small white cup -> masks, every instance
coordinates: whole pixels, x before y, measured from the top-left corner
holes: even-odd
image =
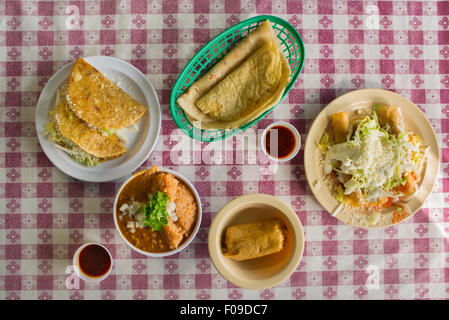
[[[109,250],[104,246],[98,243],[89,242],[82,245],[77,249],[73,257],[73,264],[75,268],[76,273],[79,278],[85,281],[94,282],[99,282],[103,280],[108,277],[112,270],[113,266],[113,261],[112,256]],[[110,258],[111,264],[107,272],[101,276],[95,277],[93,277],[82,272],[82,270],[80,266],[80,259],[79,261],[80,254],[83,249],[90,245],[96,245],[101,247],[106,250]]]
[[[282,121],[278,121],[271,124],[264,129],[260,138],[260,146],[262,149],[265,155],[270,159],[274,161],[280,162],[284,162],[288,161],[292,159],[298,154],[301,144],[301,139],[300,135],[298,131],[294,126],[287,122]],[[282,126],[286,127],[291,130],[295,137],[295,146],[293,151],[291,154],[284,158],[277,158],[272,156],[267,152],[266,147],[266,137],[269,130],[276,126]]]

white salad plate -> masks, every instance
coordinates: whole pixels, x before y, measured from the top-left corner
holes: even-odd
[[[96,68],[128,94],[143,105],[148,107],[148,110],[136,124],[138,130],[124,129],[121,136],[125,138],[124,144],[128,152],[117,159],[101,162],[97,165],[92,167],[85,166],[75,161],[63,151],[55,147],[54,143],[48,140],[48,136],[44,135],[46,125],[49,120],[47,113],[55,107],[56,95],[58,89],[68,78],[74,63],[74,61],[64,66],[49,79],[40,95],[36,110],[36,129],[39,142],[43,150],[51,162],[59,169],[71,177],[84,181],[99,182],[118,180],[128,175],[136,169],[145,161],[156,146],[161,128],[161,110],[157,95],[150,81],[135,67],[123,60],[117,58],[104,56],[91,56],[83,59]]]
[[[418,192],[409,200],[405,204],[411,209],[405,220],[414,215],[424,204],[433,189],[437,179],[440,161],[440,151],[435,133],[431,124],[422,111],[413,103],[400,95],[390,91],[379,89],[362,89],[349,92],[338,97],[325,107],[314,120],[307,136],[304,149],[304,162],[306,176],[310,189],[319,203],[323,208],[342,222],[356,227],[371,228],[386,227],[398,223],[393,221],[393,212],[382,212],[375,223],[371,223],[370,211],[340,205],[336,199],[329,182],[324,173],[322,155],[317,145],[329,124],[331,115],[338,112],[351,111],[361,108],[372,108],[376,103],[393,105],[400,108],[405,122],[406,130],[417,134],[422,145],[427,146],[426,157],[422,170],[421,177],[418,181]]]

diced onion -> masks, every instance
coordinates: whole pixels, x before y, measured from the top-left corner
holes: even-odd
[[[169,200],[166,203],[166,209],[168,213],[171,220],[175,222],[176,221],[178,221],[178,217],[175,211],[176,207],[176,204],[173,202]]]
[[[173,202],[168,200],[166,203],[166,207],[167,211],[175,211],[176,207],[176,204]]]
[[[134,228],[135,224],[135,222],[133,221],[128,221],[127,224],[127,228]]]

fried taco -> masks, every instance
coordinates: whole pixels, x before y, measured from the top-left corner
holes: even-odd
[[[104,132],[110,133],[116,130],[130,126],[139,120],[148,109],[142,105],[115,84],[94,67],[81,58],[78,58],[73,67],[68,80],[68,85],[66,97],[70,108],[78,117],[91,126],[96,128]]]
[[[104,135],[94,128],[92,128],[70,111],[67,101],[63,99],[50,114],[50,120],[46,126],[46,132],[49,136],[50,141],[55,142],[58,148],[64,151],[76,161],[90,167],[95,165],[104,160],[109,160],[117,158],[127,152],[126,148],[116,135]]]

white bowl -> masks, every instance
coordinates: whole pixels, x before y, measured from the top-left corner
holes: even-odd
[[[274,161],[280,162],[284,162],[288,161],[292,159],[298,154],[301,144],[301,138],[299,133],[297,129],[291,124],[287,122],[283,121],[279,121],[271,124],[264,129],[260,138],[260,146],[265,155],[270,159]],[[266,137],[267,133],[270,129],[274,127],[275,126],[282,126],[286,127],[291,130],[295,137],[295,146],[293,151],[291,154],[284,158],[277,158],[272,156],[267,152],[266,147]]]
[[[202,208],[200,199],[199,195],[197,191],[193,185],[186,177],[179,173],[170,169],[164,168],[158,168],[158,172],[165,172],[171,174],[186,184],[190,189],[194,195],[197,205],[197,219],[196,224],[193,231],[189,237],[177,248],[173,250],[165,252],[159,253],[153,253],[141,250],[137,248],[131,243],[130,243],[122,233],[118,225],[117,218],[117,214],[116,210],[118,198],[125,185],[134,178],[143,173],[145,170],[140,171],[136,173],[129,178],[122,184],[117,193],[115,197],[113,210],[114,222],[115,226],[123,241],[135,251],[143,255],[150,257],[163,257],[175,254],[181,251],[189,245],[195,237],[198,231],[201,224],[202,214]]]
[[[97,243],[90,242],[82,245],[77,249],[73,257],[73,266],[75,267],[75,271],[78,277],[83,280],[85,281],[94,282],[98,282],[103,280],[108,277],[112,270],[113,266],[113,260],[112,256],[110,252],[104,245]],[[104,275],[97,277],[93,277],[86,274],[82,272],[80,267],[79,258],[80,252],[86,247],[90,245],[96,245],[101,247],[104,248],[109,255],[111,262],[111,264],[108,270]]]

